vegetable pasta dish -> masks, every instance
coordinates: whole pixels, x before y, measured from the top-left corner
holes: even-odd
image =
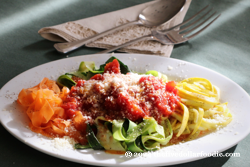
[[[43,135],[52,138],[68,136],[74,139],[78,143],[73,146],[77,149],[84,149],[105,150],[110,153],[123,153],[127,151],[136,152],[155,151],[161,149],[161,147],[166,146],[180,142],[194,139],[204,135],[220,127],[225,126],[231,122],[232,118],[226,103],[220,103],[220,89],[214,85],[207,79],[195,77],[185,79],[179,82],[174,81],[170,81],[166,75],[154,70],[149,71],[143,74],[131,71],[128,67],[115,57],[112,57],[97,69],[94,62],[81,62],[77,71],[66,73],[62,75],[55,81],[45,78],[37,85],[31,88],[23,89],[19,94],[18,99],[18,103],[26,108],[26,113],[30,120],[29,126],[32,131]]]

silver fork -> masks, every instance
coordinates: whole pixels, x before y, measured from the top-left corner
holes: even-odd
[[[168,29],[164,30],[152,30],[150,35],[146,35],[128,42],[111,48],[97,53],[97,54],[108,53],[117,49],[125,47],[134,43],[137,42],[145,40],[152,40],[157,41],[165,45],[167,44],[171,45],[183,43],[196,36],[204,30],[216,20],[220,15],[219,13],[214,19],[213,19],[208,23],[205,26],[204,24],[213,17],[215,16],[216,12],[211,13],[212,9],[209,10],[204,14],[198,18],[197,18],[196,17],[206,10],[209,7],[207,6],[205,7],[190,18],[182,23]],[[195,25],[203,19],[206,19],[197,25]],[[195,31],[197,31],[196,32],[190,35],[189,34],[193,32]],[[204,18],[209,14],[211,15],[207,17],[208,18]],[[194,18],[197,19],[192,22],[191,22]],[[182,28],[181,27],[181,26],[186,26]],[[188,29],[191,28],[193,29]]]

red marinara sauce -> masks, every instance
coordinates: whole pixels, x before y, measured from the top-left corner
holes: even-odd
[[[120,119],[127,118],[132,121],[137,122],[141,122],[144,117],[154,117],[159,122],[161,121],[161,117],[167,117],[179,107],[180,98],[177,89],[175,88],[176,82],[172,81],[165,83],[160,79],[156,77],[147,75],[140,75],[132,73],[129,73],[125,75],[120,73],[120,66],[118,61],[115,59],[106,65],[103,74],[97,74],[87,81],[78,79],[77,85],[72,87],[67,97],[62,106],[66,111],[68,118],[73,118],[76,111],[81,111],[82,115],[88,117],[92,121],[99,116],[103,116],[107,119]]]

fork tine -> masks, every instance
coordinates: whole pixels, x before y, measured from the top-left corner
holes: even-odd
[[[192,20],[196,17],[202,12],[210,6],[208,5],[206,6],[194,15],[188,19],[181,23],[168,29],[160,31],[160,32],[164,33],[174,29],[178,27],[182,26],[186,24]]]
[[[185,27],[180,29],[178,32],[181,32],[187,29],[198,22],[206,16],[213,10],[211,8],[209,11],[204,14],[198,19],[191,24],[189,24],[189,25]]]
[[[187,23],[194,19],[196,17],[202,12],[210,6],[208,5],[202,9],[194,15],[188,19],[181,23],[175,26],[179,27],[177,26],[182,26]]]
[[[215,12],[205,20],[198,25],[193,28],[190,30],[184,33],[179,33],[184,36],[192,32],[198,28],[206,22],[216,14],[216,12]],[[179,32],[182,31],[181,29]]]
[[[222,14],[220,14],[209,23],[207,25],[197,32],[185,38],[188,40],[194,37],[204,30],[209,26],[217,19],[218,19],[218,17]]]

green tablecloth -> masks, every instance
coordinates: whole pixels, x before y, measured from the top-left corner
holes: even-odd
[[[42,1],[26,0],[19,1],[13,0],[0,0],[0,88],[11,79],[17,75],[35,66],[55,60],[61,59],[66,57],[66,55],[60,54],[53,49],[53,42],[48,41],[39,36],[37,32],[40,28],[80,19],[120,9],[149,1],[147,0],[56,0],[51,1],[47,0]],[[250,93],[250,76],[249,72],[250,68],[250,18],[250,0],[211,0],[207,1],[193,0],[186,17],[187,18],[208,4],[220,13],[222,13],[221,17],[210,27],[197,37],[182,45],[175,46],[171,56],[173,58],[185,60],[208,68],[218,72],[226,76],[240,85],[246,92]],[[58,166],[62,167],[71,166],[84,166],[81,164],[67,161],[55,158],[40,152],[22,143],[10,134],[0,125],[0,166],[33,166],[50,167]],[[177,165],[178,166],[249,166],[250,146],[250,137],[249,135],[238,144],[227,150],[223,153],[240,153],[240,157],[207,158],[193,162]],[[82,48],[67,55],[71,57],[79,55],[93,54],[101,50],[100,49],[86,48]]]

